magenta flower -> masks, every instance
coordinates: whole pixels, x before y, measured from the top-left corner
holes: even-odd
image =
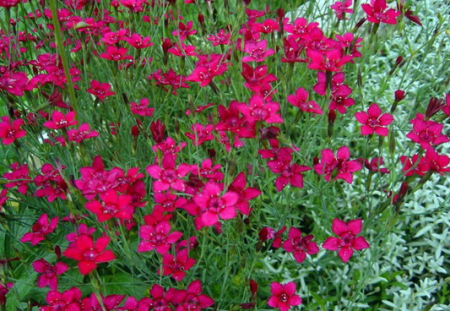
[[[150,41],[151,39],[151,37],[144,37],[144,38],[139,34],[135,33],[130,36],[130,37],[122,39],[125,41],[129,44],[135,48],[140,49],[141,49],[152,46],[154,44]]]
[[[141,99],[139,104],[132,102],[130,104],[131,111],[133,114],[143,116],[150,117],[153,115],[154,109],[155,108],[149,107],[149,100],[146,98],[142,98],[144,99]]]
[[[242,58],[242,62],[250,62],[254,61],[256,62],[260,62],[264,61],[267,57],[272,55],[276,52],[272,49],[267,49],[267,41],[265,40],[260,40],[262,41],[254,42],[249,42],[245,44],[244,48],[244,52],[248,54],[249,54],[249,56],[245,56]]]
[[[77,120],[75,118],[76,113],[73,111],[68,112],[65,116],[61,111],[52,111],[51,121],[47,121],[43,123],[43,126],[52,129],[60,129],[68,127],[77,124]]]
[[[349,55],[344,55],[342,50],[336,47],[335,49],[324,52],[311,49],[307,50],[307,55],[311,60],[308,66],[309,69],[324,71],[333,72],[338,72],[342,71],[342,67],[347,63],[353,61],[353,57]]]
[[[3,178],[10,181],[3,185],[7,188],[12,188],[17,187],[17,191],[22,194],[27,194],[28,185],[32,180],[30,179],[28,165],[26,164],[20,164],[16,162],[11,165],[12,172],[8,172],[3,174]]]
[[[265,98],[261,95],[253,95],[250,99],[248,105],[244,103],[240,103],[238,106],[239,111],[244,115],[249,123],[253,123],[259,121],[264,121],[269,124],[274,123],[283,123],[283,120],[280,114],[276,114],[280,109],[279,103],[273,102],[267,98]]]
[[[20,241],[23,243],[26,242],[30,242],[33,246],[44,240],[46,235],[52,233],[55,229],[58,223],[59,217],[54,218],[49,221],[48,214],[42,214],[37,221],[32,227],[32,232],[26,233],[23,236]]]
[[[37,272],[42,274],[38,278],[37,284],[40,289],[48,285],[51,290],[56,290],[58,286],[58,280],[57,275],[61,275],[69,268],[67,264],[61,262],[57,262],[54,267],[48,262],[44,258],[37,260],[32,263],[33,269]]]
[[[111,90],[111,85],[108,83],[102,83],[96,80],[92,80],[90,84],[90,88],[87,89],[87,92],[95,96],[101,101],[107,97],[111,96],[116,94]]]
[[[296,306],[302,304],[302,300],[299,296],[295,294],[296,290],[296,286],[294,282],[290,282],[286,284],[277,283],[276,281],[271,284],[271,293],[272,295],[267,302],[269,306],[280,309],[280,311],[288,311],[292,306]]]
[[[339,148],[335,158],[333,151],[329,149],[322,150],[322,158],[319,163],[314,166],[316,173],[320,175],[324,175],[325,180],[328,182],[331,180],[332,175],[335,176],[333,180],[342,179],[351,184],[353,180],[353,173],[362,169],[362,164],[356,160],[349,161],[350,153],[348,147],[344,146]]]
[[[277,191],[281,191],[283,189],[289,184],[295,187],[299,188],[303,188],[303,176],[301,173],[309,170],[312,168],[305,166],[291,163],[292,157],[291,153],[285,148],[281,148],[276,157],[276,159],[266,162],[270,170],[275,173],[282,174],[276,179],[275,184]]]
[[[132,60],[133,58],[132,56],[128,55],[126,55],[128,51],[127,48],[111,46],[111,45],[106,47],[106,52],[103,53],[98,57],[103,58],[109,60],[117,61],[124,60]]]
[[[157,180],[153,182],[153,191],[158,192],[165,191],[171,188],[177,191],[185,191],[185,182],[181,179],[188,174],[191,170],[191,166],[187,164],[181,164],[176,168],[176,155],[166,154],[163,158],[161,162],[162,167],[156,164],[149,165],[146,169],[149,175]]]
[[[198,32],[194,29],[192,29],[193,25],[193,21],[189,21],[185,24],[179,21],[178,29],[172,32],[172,35],[179,37],[180,41],[183,41],[188,37],[197,33]]]
[[[196,261],[188,256],[188,249],[183,249],[174,256],[170,254],[163,255],[163,275],[171,275],[176,281],[180,281],[184,279],[185,275],[185,271],[189,270],[195,263]]]
[[[344,18],[344,14],[347,13],[353,13],[353,9],[351,9],[352,3],[353,5],[352,0],[345,0],[345,2],[336,1],[334,4],[329,7],[332,9],[333,9],[335,14],[337,18],[341,20]]]
[[[323,243],[322,247],[328,250],[334,251],[338,251],[338,255],[342,260],[345,263],[351,258],[355,250],[360,250],[365,249],[370,247],[369,243],[362,237],[357,235],[361,232],[362,228],[362,220],[360,219],[352,220],[347,223],[343,221],[338,219],[334,219],[332,225],[332,232],[341,238],[334,237],[330,237]]]
[[[12,143],[16,140],[20,138],[25,136],[26,134],[25,130],[21,129],[21,126],[24,125],[24,121],[20,119],[16,119],[11,122],[9,116],[5,116],[1,117],[2,122],[0,122],[0,140],[1,138],[4,145],[8,145]]]
[[[367,21],[378,24],[381,23],[394,24],[398,23],[396,19],[401,13],[398,11],[389,8],[386,3],[386,0],[371,0],[370,4],[361,4],[362,9],[364,10],[367,15]]]
[[[389,125],[393,120],[393,116],[387,113],[381,115],[382,111],[376,103],[372,103],[368,108],[367,112],[361,111],[363,112],[355,112],[355,118],[363,125],[361,128],[361,135],[369,135],[375,133],[381,136],[388,136],[388,130],[385,126]]]
[[[91,132],[90,125],[87,123],[82,123],[78,129],[72,129],[67,132],[68,137],[69,141],[73,141],[77,143],[80,143],[85,140],[91,138],[99,136],[99,132],[92,130]]]
[[[73,287],[65,292],[59,292],[55,290],[52,290],[47,293],[46,300],[49,306],[44,306],[39,309],[41,311],[69,310],[81,310],[81,304],[80,304],[82,296],[82,292],[77,287]]]
[[[89,274],[93,270],[97,268],[97,264],[111,261],[115,259],[114,253],[110,250],[105,250],[110,241],[110,237],[103,236],[99,238],[94,243],[93,237],[88,235],[80,235],[62,254],[67,257],[78,261],[78,267],[81,274],[84,275]]]
[[[191,126],[192,132],[192,133],[189,132],[184,134],[188,137],[188,138],[192,140],[194,146],[199,146],[204,143],[204,142],[209,141],[214,139],[214,135],[212,133],[214,126],[213,124],[202,125],[202,124],[197,123]]]
[[[430,120],[425,120],[422,114],[418,113],[415,118],[410,121],[413,125],[413,130],[405,136],[415,142],[420,144],[423,149],[433,148],[433,147],[450,141],[448,137],[442,134],[443,124],[438,123]]]
[[[316,243],[311,240],[315,237],[312,235],[307,235],[302,237],[302,233],[299,229],[295,228],[290,228],[288,234],[288,239],[283,243],[282,247],[288,252],[292,252],[294,257],[298,263],[302,263],[305,259],[307,254],[311,255],[318,253],[319,249]]]
[[[202,293],[202,285],[200,280],[196,280],[188,284],[186,290],[177,290],[172,299],[172,303],[177,306],[176,311],[198,311],[209,308],[214,304],[214,300],[210,297]],[[170,310],[168,308],[163,310]],[[169,294],[170,288],[168,292]]]
[[[138,252],[145,252],[155,250],[159,253],[164,255],[168,253],[170,249],[171,245],[178,241],[181,237],[182,233],[178,231],[170,232],[171,226],[169,222],[164,220],[156,223],[149,221],[148,218],[144,218],[147,224],[140,227],[139,235],[142,239],[138,247]]]
[[[308,101],[309,94],[306,90],[302,88],[298,88],[295,94],[296,95],[288,95],[287,100],[288,102],[297,107],[303,111],[315,114],[322,115],[323,113],[322,109],[320,107],[316,102],[312,100]]]
[[[96,200],[95,201],[87,202],[85,205],[86,209],[95,214],[99,222],[103,222],[108,220],[114,217],[115,218],[127,220],[131,220],[134,212],[134,208],[131,204],[132,197],[129,195],[119,195],[115,190],[109,190],[101,194],[100,195],[101,202]]]
[[[235,205],[239,199],[239,195],[234,192],[227,192],[220,196],[221,187],[217,184],[213,182],[208,182],[201,193],[194,195],[194,203],[200,208],[201,215],[200,216],[201,222],[203,226],[212,226],[217,223],[221,219],[232,219],[236,217],[236,209]]]

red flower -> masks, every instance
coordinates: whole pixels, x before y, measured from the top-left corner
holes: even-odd
[[[201,217],[196,219],[197,228],[205,226],[214,226],[219,220],[219,218],[224,219],[232,219],[236,217],[236,209],[235,205],[239,198],[238,194],[230,191],[220,196],[221,188],[218,183],[208,182],[201,193],[195,195],[193,199],[198,208],[197,215]]]
[[[176,254],[176,257],[170,254],[163,255],[163,275],[171,275],[176,281],[180,281],[184,279],[185,275],[185,271],[189,270],[195,263],[196,261],[188,256],[188,249],[184,249]]]
[[[280,114],[276,114],[280,109],[279,103],[270,101],[268,98],[265,98],[261,95],[253,95],[250,99],[248,105],[244,103],[240,103],[238,107],[239,111],[245,116],[248,122],[253,123],[259,121],[264,121],[269,124],[274,123],[283,123],[283,120]]]
[[[20,164],[16,162],[11,165],[12,173],[4,173],[3,178],[10,181],[4,185],[7,188],[12,188],[17,187],[17,191],[22,194],[27,194],[28,185],[31,181],[29,174],[28,165],[26,164]]]
[[[99,195],[102,202],[96,201],[87,202],[85,206],[87,210],[88,210],[96,215],[99,222],[103,222],[108,220],[114,217],[115,218],[127,220],[131,220],[134,212],[134,207],[130,204],[132,199],[131,195],[119,195],[115,190],[110,190],[106,192]]]
[[[442,134],[443,124],[438,123],[430,120],[425,120],[422,114],[418,113],[415,118],[410,121],[413,125],[413,130],[405,136],[415,142],[420,144],[423,149],[428,149],[443,143],[449,142],[450,140],[448,137]]]
[[[338,19],[342,20],[344,16],[345,13],[353,13],[353,9],[349,8],[352,6],[352,0],[345,0],[345,2],[336,1],[333,5],[330,6],[331,9],[333,9],[335,14]]]
[[[81,301],[82,293],[78,288],[74,287],[62,293],[55,290],[49,291],[46,297],[46,300],[49,305],[48,306],[44,306],[39,309],[41,311],[52,311],[67,310],[71,310],[76,311],[81,310],[80,301]]]
[[[122,39],[125,41],[129,44],[135,48],[140,49],[141,49],[152,46],[153,44],[151,41],[150,43],[151,37],[147,37],[143,38],[140,34],[134,33],[136,34],[132,34],[130,37]]]
[[[189,36],[196,34],[198,32],[194,29],[192,29],[193,23],[193,21],[189,21],[185,24],[179,21],[178,29],[177,29],[171,33],[175,36],[178,37],[179,37],[180,41],[183,41]]]
[[[2,139],[2,143],[6,145],[8,145],[12,143],[17,139],[25,136],[26,135],[26,131],[20,128],[22,127],[20,126],[24,125],[24,121],[20,119],[13,120],[11,124],[11,122],[9,116],[4,116],[2,117],[1,118],[2,122],[0,124],[0,139]]]
[[[213,128],[214,130],[214,126],[215,125],[211,124],[204,125],[197,123],[191,126],[191,128],[193,133],[185,133],[186,136],[193,141],[194,146],[199,146],[204,143],[204,142],[209,141],[214,139],[214,136],[212,134]]]
[[[290,282],[286,284],[277,283],[276,281],[271,284],[271,292],[272,296],[268,299],[268,305],[274,308],[278,308],[282,311],[288,311],[292,306],[296,306],[302,304],[302,300],[299,296],[295,294],[296,290],[296,286],[294,282]]]
[[[52,129],[60,129],[68,127],[77,124],[77,120],[75,118],[76,113],[74,111],[68,112],[65,116],[62,112],[58,111],[52,111],[51,121],[47,121],[43,123],[43,126]]]
[[[58,280],[57,275],[61,275],[68,269],[68,265],[62,262],[58,262],[53,266],[43,258],[33,262],[32,265],[34,270],[39,273],[43,273],[39,277],[37,282],[38,288],[42,288],[48,285],[51,290],[56,290],[58,286]]]
[[[122,60],[131,60],[134,58],[131,56],[126,54],[128,50],[126,48],[111,46],[111,45],[106,47],[106,52],[102,53],[99,57],[109,60],[119,61]]]
[[[142,240],[138,247],[138,252],[143,252],[150,251],[156,249],[157,252],[161,254],[165,254],[169,252],[172,243],[173,244],[181,238],[182,234],[181,232],[177,231],[170,233],[171,227],[170,223],[165,220],[157,222],[152,221],[151,217],[144,217],[146,224],[140,227],[139,235]]]
[[[116,94],[111,90],[111,85],[108,83],[102,83],[96,80],[92,80],[90,84],[92,86],[91,87],[87,89],[87,92],[95,96],[101,101],[107,97],[111,96]]]
[[[377,172],[385,174],[389,174],[389,170],[386,168],[381,168],[381,164],[382,166],[384,163],[383,157],[377,157],[372,159],[371,158],[370,163],[368,159],[365,159],[364,162],[364,166],[372,172]]]
[[[46,235],[52,233],[55,229],[58,223],[59,217],[54,218],[49,221],[47,214],[42,214],[37,221],[32,227],[32,232],[24,234],[21,240],[22,243],[26,242],[30,242],[33,246],[44,240]]]
[[[220,29],[218,33],[215,35],[211,35],[206,38],[207,40],[211,41],[213,46],[224,45],[224,46],[233,44],[232,43],[231,39],[230,41],[231,35],[230,33],[226,33],[224,29]]]
[[[362,220],[360,219],[352,220],[347,223],[343,221],[338,219],[334,219],[332,225],[332,232],[341,238],[330,237],[323,243],[322,247],[328,250],[334,251],[338,251],[338,255],[342,260],[345,263],[352,257],[354,250],[360,250],[368,248],[370,246],[366,240],[362,237],[357,235],[361,232],[362,228]]]
[[[249,206],[249,201],[260,195],[261,195],[261,191],[255,188],[251,187],[246,188],[246,179],[245,174],[242,172],[240,172],[228,188],[228,190],[233,192],[239,195],[238,201],[235,206],[241,212],[246,215],[250,215],[251,209]]]
[[[149,100],[146,98],[142,98],[144,99],[141,99],[139,104],[132,102],[130,104],[131,111],[133,114],[143,116],[150,117],[153,115],[154,109],[155,108],[148,107],[149,105]]]
[[[375,133],[381,136],[388,136],[388,130],[385,126],[389,125],[393,120],[393,116],[387,113],[381,115],[382,111],[376,103],[372,103],[368,108],[367,112],[361,111],[363,112],[355,112],[355,118],[363,125],[361,128],[361,135],[369,135]]]
[[[362,169],[362,164],[355,160],[349,161],[350,153],[348,147],[344,146],[338,149],[336,157],[334,155],[333,151],[329,149],[322,150],[322,158],[319,163],[314,166],[316,173],[320,175],[324,175],[326,181],[330,182],[332,175],[335,176],[334,180],[338,179],[342,179],[351,184],[353,180],[353,173]]]
[[[69,140],[69,141],[73,141],[77,143],[80,143],[85,140],[91,138],[99,136],[99,132],[92,130],[91,132],[90,127],[91,126],[87,123],[82,123],[78,129],[72,129],[67,132]]]
[[[212,54],[210,55],[198,55],[199,60],[196,64],[196,66],[192,73],[186,78],[186,81],[196,82],[200,83],[200,87],[204,87],[211,83],[214,77],[221,75],[227,70],[229,63],[224,61],[223,60],[223,55],[219,54]]]
[[[242,62],[250,62],[254,61],[256,62],[260,62],[264,61],[267,57],[272,55],[276,52],[272,49],[267,49],[267,41],[265,40],[260,40],[262,41],[254,42],[247,42],[244,47],[244,52],[251,55],[242,57]]]
[[[312,100],[308,101],[309,94],[306,90],[302,88],[298,88],[295,94],[296,95],[288,95],[287,100],[288,102],[306,112],[322,115],[323,113],[322,109],[320,107],[316,102]]]
[[[311,240],[315,237],[311,235],[307,235],[302,238],[302,234],[300,230],[296,228],[290,228],[288,234],[288,239],[283,243],[282,247],[288,252],[293,252],[294,257],[298,263],[302,263],[305,259],[307,254],[311,255],[318,253],[319,249],[316,243]]]
[[[311,49],[307,49],[307,55],[311,60],[308,66],[309,69],[324,71],[333,72],[338,72],[342,71],[342,66],[351,61],[352,63],[353,57],[349,55],[344,55],[342,50],[339,48],[335,48],[335,49],[324,52],[319,51]]]
[[[100,237],[94,242],[93,237],[88,235],[83,234],[78,237],[66,250],[63,255],[67,257],[78,261],[78,267],[82,275],[88,274],[93,270],[97,268],[97,263],[109,262],[115,259],[114,253],[110,250],[105,250],[111,238],[104,236]]]
[[[266,162],[270,170],[275,173],[282,174],[276,179],[275,184],[277,191],[280,191],[289,184],[295,187],[299,188],[303,188],[303,177],[302,172],[310,170],[311,168],[301,165],[295,164],[291,164],[292,156],[290,152],[285,148],[281,148],[278,153],[276,159]]]
[[[200,280],[195,280],[187,286],[187,290],[181,290],[177,291],[173,298],[173,303],[177,306],[176,311],[199,311],[208,308],[214,304],[214,300],[208,296],[202,293],[202,286]]]
[[[381,23],[394,24],[398,23],[396,19],[401,13],[393,9],[389,9],[386,3],[386,0],[371,0],[371,4],[361,4],[362,9],[364,10],[367,15],[367,21],[378,24]]]
[[[176,169],[176,155],[170,154],[165,154],[161,162],[162,168],[156,164],[149,165],[146,169],[149,175],[157,180],[153,182],[153,191],[158,192],[165,191],[171,188],[178,191],[185,191],[185,181],[180,178],[185,177],[191,170],[191,166],[187,164],[180,164]]]

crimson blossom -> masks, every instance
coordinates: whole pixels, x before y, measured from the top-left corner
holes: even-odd
[[[64,292],[59,292],[55,290],[50,291],[47,293],[46,300],[49,306],[44,306],[39,309],[41,311],[57,311],[62,310],[81,311],[80,300],[81,302],[82,293],[79,288],[74,287]]]
[[[283,243],[282,247],[288,252],[292,252],[295,259],[298,263],[302,263],[305,259],[307,254],[311,255],[319,252],[319,249],[316,243],[311,240],[315,237],[312,235],[307,235],[302,237],[302,233],[299,229],[295,228],[290,228],[288,234],[288,239]]]
[[[156,179],[153,183],[152,187],[154,192],[160,192],[165,191],[171,188],[172,189],[178,191],[185,191],[185,182],[181,179],[188,174],[191,170],[191,166],[183,163],[176,167],[176,155],[170,154],[165,154],[161,162],[162,167],[156,164],[149,165],[146,169],[147,173],[152,177]]]
[[[350,154],[349,150],[347,146],[343,146],[339,148],[335,158],[333,151],[329,149],[322,150],[322,158],[319,163],[314,166],[316,173],[320,175],[324,175],[325,180],[329,182],[334,175],[334,180],[342,179],[348,183],[351,184],[353,180],[353,173],[362,169],[362,164],[356,160],[349,160]]]
[[[366,112],[363,111],[355,113],[355,118],[363,125],[361,128],[361,135],[369,135],[375,133],[381,136],[387,136],[389,131],[386,126],[393,122],[393,116],[387,113],[383,114],[380,108],[376,103],[372,103]]]
[[[82,275],[88,274],[93,270],[97,268],[97,264],[111,261],[115,259],[114,253],[110,250],[105,250],[111,238],[105,236],[99,237],[95,243],[92,236],[82,234],[63,252],[63,255],[67,257],[78,261],[78,267]]]
[[[277,283],[276,281],[271,284],[271,293],[272,295],[267,302],[269,306],[280,309],[280,311],[288,311],[292,306],[296,306],[302,304],[302,300],[299,296],[295,294],[296,290],[296,286],[294,282],[290,282],[286,284]]]
[[[362,9],[364,10],[367,15],[367,21],[378,24],[381,23],[394,24],[398,23],[396,19],[401,13],[398,11],[389,8],[386,3],[386,0],[371,0],[370,4],[361,4]]]
[[[194,205],[190,204],[185,207],[188,212],[192,215],[197,216],[195,220],[195,225],[198,230],[205,226],[212,226],[218,223],[219,219],[232,219],[236,217],[236,206],[235,206],[239,199],[239,195],[237,193],[229,191],[222,195],[220,195],[222,188],[219,184],[212,182],[208,182],[205,186],[202,192],[195,195],[193,199],[195,203]]]
[[[23,236],[20,241],[23,243],[26,242],[30,242],[33,246],[44,240],[46,235],[52,233],[55,229],[58,223],[59,217],[54,218],[49,221],[48,214],[42,214],[37,221],[32,227],[32,232],[26,233]]]
[[[56,290],[58,286],[58,280],[57,275],[61,275],[69,268],[67,264],[61,262],[57,262],[53,267],[48,261],[42,258],[37,260],[32,263],[33,269],[37,272],[42,274],[38,278],[37,284],[40,289],[48,285],[51,290]]]
[[[362,220],[360,219],[352,220],[348,222],[343,221],[338,219],[334,219],[332,225],[332,232],[340,237],[330,237],[323,243],[322,247],[328,250],[334,251],[338,251],[338,255],[342,260],[345,263],[351,258],[355,250],[362,250],[370,247],[369,243],[363,238],[365,237],[357,236],[362,230]]]
[[[12,143],[16,140],[26,135],[26,131],[20,128],[23,124],[24,126],[24,121],[20,119],[14,120],[11,123],[9,116],[5,116],[1,117],[2,122],[0,122],[0,140],[1,138],[4,145],[8,145]]]
[[[420,144],[422,148],[426,150],[435,146],[439,145],[443,143],[450,142],[450,139],[442,133],[443,128],[443,124],[439,123],[429,120],[425,120],[423,114],[418,113],[415,118],[410,121],[413,125],[413,130],[409,132],[406,136],[413,141]]]

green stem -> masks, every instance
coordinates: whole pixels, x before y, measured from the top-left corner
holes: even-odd
[[[76,112],[76,119],[78,116],[78,107],[75,94],[74,88],[69,70],[69,65],[68,61],[63,44],[61,34],[60,24],[57,17],[56,0],[49,0],[52,14],[52,20],[55,31],[54,31],[58,53],[61,57],[66,78],[69,91],[69,94],[73,110]]]

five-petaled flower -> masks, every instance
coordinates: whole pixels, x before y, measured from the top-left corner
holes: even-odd
[[[347,146],[343,146],[339,148],[335,158],[333,151],[329,149],[322,150],[322,157],[319,163],[314,166],[316,173],[320,175],[324,175],[325,180],[329,182],[333,176],[335,181],[337,179],[342,179],[351,184],[353,181],[353,173],[362,169],[362,164],[356,160],[349,160],[350,154],[349,150]]]
[[[57,290],[58,284],[58,280],[57,275],[61,275],[69,268],[67,264],[61,262],[57,262],[54,266],[44,259],[42,258],[37,260],[32,263],[33,269],[37,272],[41,274],[38,278],[37,282],[38,288],[42,288],[48,285],[51,290]]]
[[[298,263],[302,263],[305,259],[307,254],[311,255],[318,253],[319,249],[316,243],[311,240],[315,237],[312,235],[307,235],[302,237],[302,233],[299,229],[295,228],[290,228],[288,234],[288,239],[283,243],[282,247],[288,252],[292,252],[295,259]]]
[[[21,240],[22,243],[26,242],[30,242],[33,246],[44,240],[46,235],[52,233],[55,229],[58,223],[59,217],[52,218],[50,222],[47,214],[42,214],[37,221],[32,227],[32,232],[26,233],[23,236]]]
[[[372,103],[366,112],[363,111],[355,113],[355,118],[363,125],[361,128],[361,135],[369,135],[375,133],[381,136],[387,136],[389,131],[386,127],[388,125],[393,121],[393,116],[387,113],[383,114],[380,108],[376,103]]]
[[[332,232],[340,237],[330,237],[323,243],[322,248],[333,251],[338,251],[338,255],[342,260],[345,263],[351,258],[355,250],[361,250],[369,248],[369,244],[364,237],[358,236],[362,229],[362,220],[360,219],[352,220],[348,222],[343,221],[338,219],[334,219],[332,225]]]
[[[295,294],[296,290],[296,286],[294,282],[290,282],[286,284],[277,283],[276,281],[271,284],[271,293],[272,295],[267,302],[269,306],[280,309],[280,311],[285,311],[289,310],[292,306],[296,306],[302,304],[302,300],[299,296]]]
[[[24,121],[20,119],[16,119],[11,122],[9,116],[5,116],[1,117],[2,122],[0,122],[0,139],[2,139],[2,143],[6,145],[8,145],[12,143],[17,139],[25,136],[26,134],[25,130],[21,129],[21,126],[24,125]]]
[[[81,274],[84,275],[88,274],[92,271],[97,268],[97,264],[111,261],[115,259],[114,253],[110,250],[105,250],[111,238],[105,236],[99,237],[95,243],[92,236],[87,235],[83,234],[78,237],[62,254],[67,257],[78,261],[78,267]]]

